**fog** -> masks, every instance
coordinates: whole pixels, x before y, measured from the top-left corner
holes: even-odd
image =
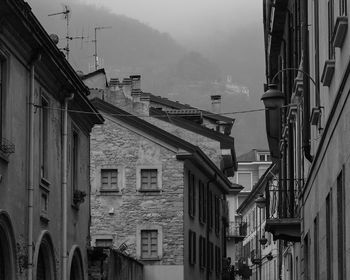
[[[142,74],[142,90],[183,102],[202,109],[210,109],[210,94],[222,94],[223,102],[222,112],[233,112],[263,108],[260,98],[262,93],[265,73],[262,16],[262,2],[257,0],[171,0],[71,0],[67,1],[57,0],[28,0],[35,14],[49,34],[57,33],[61,39],[58,47],[65,48],[66,23],[62,15],[48,17],[48,14],[63,12],[63,4],[67,4],[71,7],[70,28],[70,36],[89,36],[82,40],[78,39],[70,41],[70,62],[75,69],[87,72],[93,71],[94,36],[94,26],[111,26],[112,28],[98,32],[98,54],[109,77],[122,78],[131,74]],[[236,150],[238,155],[255,148],[267,148],[264,119],[264,112],[231,115],[236,119],[232,134],[236,140]],[[225,92],[227,76],[231,78],[231,92]],[[249,97],[233,91],[248,88]],[[219,87],[213,87],[213,82],[218,82]],[[198,54],[188,54],[194,51]]]
[[[191,42],[200,38],[212,38],[216,33],[215,39],[242,31],[248,25],[262,23],[262,0],[160,0],[76,0],[84,3],[88,3],[100,7],[104,7],[117,14],[122,14],[139,20],[163,32],[168,32],[176,39],[184,43]]]

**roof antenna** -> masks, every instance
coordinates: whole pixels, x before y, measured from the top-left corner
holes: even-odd
[[[63,11],[61,12],[49,14],[48,16],[63,15],[63,17],[66,21],[66,47],[62,49],[65,50],[66,54],[66,57],[69,62],[69,42],[71,39],[71,37],[69,35],[69,23],[71,10],[69,6],[67,5],[63,5]]]
[[[100,30],[105,29],[109,29],[113,27],[110,26],[97,26],[93,29],[95,30],[94,36],[94,40],[91,41],[94,42],[95,47],[95,51],[93,57],[94,55],[94,59],[95,65],[94,63],[95,69],[95,71],[98,70],[99,65],[97,49],[97,31]]]

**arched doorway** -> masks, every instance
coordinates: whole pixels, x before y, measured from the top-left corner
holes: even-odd
[[[34,258],[35,262],[35,275],[34,279],[39,280],[56,280],[55,265],[55,258],[54,251],[50,235],[49,235],[48,231],[43,231],[38,240],[36,247],[37,248],[35,252]]]
[[[69,256],[68,262],[69,274],[69,280],[84,280],[83,264],[82,259],[81,252],[78,246],[76,245],[74,245],[70,251]]]
[[[16,271],[15,261],[16,257],[15,256],[15,241],[11,222],[9,216],[6,212],[0,210],[0,280],[10,280],[15,279]]]

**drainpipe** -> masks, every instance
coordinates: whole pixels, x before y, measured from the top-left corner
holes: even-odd
[[[304,154],[306,158],[309,162],[312,162],[313,158],[311,154],[310,131],[310,119],[309,121],[310,113],[310,104],[309,79],[305,74],[303,80],[304,90],[303,88],[304,95],[303,110],[304,108],[303,129],[303,146]],[[307,1],[302,1],[303,5],[301,10],[303,14],[302,13],[303,18],[302,23],[302,38],[303,60],[303,71],[309,74],[309,40],[308,23],[308,19],[307,15],[308,11],[308,5]]]
[[[63,130],[63,134],[62,136],[63,140],[62,169],[62,215],[63,219],[62,224],[62,280],[67,280],[67,262],[68,258],[67,241],[67,218],[68,204],[67,189],[68,173],[67,169],[68,163],[67,151],[68,143],[68,102],[74,98],[73,92],[70,96],[64,99],[64,107]]]
[[[28,280],[32,280],[33,276],[33,216],[34,194],[34,146],[34,131],[35,117],[34,119],[35,111],[34,105],[35,103],[35,65],[41,58],[41,54],[37,53],[33,58],[30,64],[30,85],[29,108],[29,142],[28,165],[28,220],[28,242],[27,246],[28,250]]]

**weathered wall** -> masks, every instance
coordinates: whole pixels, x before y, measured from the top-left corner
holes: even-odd
[[[183,264],[183,163],[177,160],[174,151],[150,138],[107,119],[104,125],[95,127],[92,132],[91,143],[91,184],[92,190],[91,194],[92,218],[91,233],[93,245],[95,239],[105,236],[112,238],[114,247],[119,247],[122,243],[126,243],[128,247],[127,251],[131,256],[136,257],[136,247],[137,227],[144,226],[159,226],[162,231],[163,238],[162,242],[163,254],[160,260],[151,262],[152,264],[171,265],[178,265]],[[162,177],[161,192],[139,192],[136,188],[136,174],[138,166],[160,166]],[[121,190],[117,193],[107,195],[100,192],[100,170],[105,167],[111,167],[118,168],[119,174],[123,175]]]

